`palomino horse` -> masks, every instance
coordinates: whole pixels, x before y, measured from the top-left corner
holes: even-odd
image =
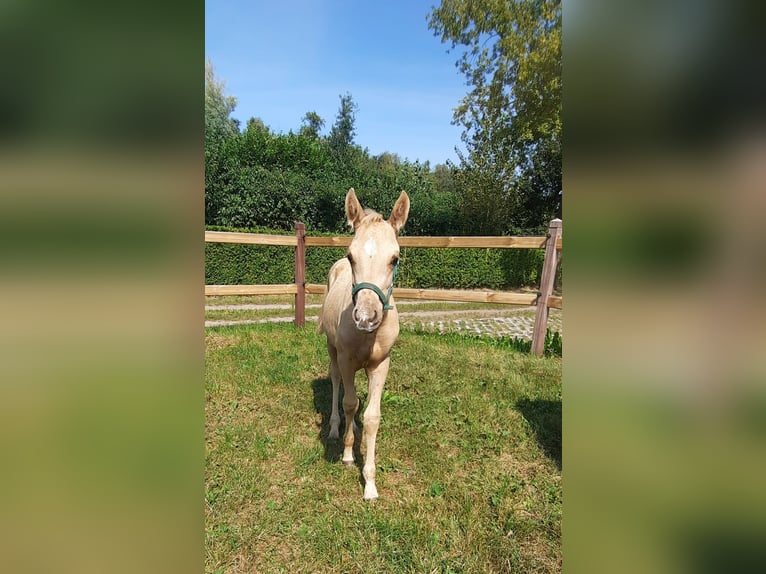
[[[407,194],[402,191],[387,222],[373,210],[363,210],[352,187],[345,198],[346,216],[355,233],[346,257],[336,262],[329,271],[328,288],[320,315],[318,331],[326,334],[333,391],[329,438],[338,440],[340,419],[338,411],[339,386],[342,380],[344,387],[343,407],[345,418],[344,448],[342,462],[348,465],[353,465],[354,418],[359,405],[355,388],[355,375],[358,370],[365,368],[369,384],[368,404],[363,417],[363,431],[366,442],[366,455],[362,473],[365,480],[364,499],[370,500],[378,497],[375,481],[375,447],[380,418],[380,402],[390,363],[390,351],[399,335],[399,318],[392,294],[399,258],[398,233],[407,220],[410,204]]]

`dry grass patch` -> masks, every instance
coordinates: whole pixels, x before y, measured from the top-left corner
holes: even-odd
[[[239,337],[232,335],[224,335],[214,332],[208,332],[205,337],[205,345],[206,349],[213,351],[221,349],[225,347],[234,345],[239,341]]]

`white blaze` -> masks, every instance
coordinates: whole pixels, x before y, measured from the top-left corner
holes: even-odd
[[[375,241],[371,236],[364,245],[364,249],[366,254],[370,257],[372,257],[376,254],[377,250],[377,246]]]

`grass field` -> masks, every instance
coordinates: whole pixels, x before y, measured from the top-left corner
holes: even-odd
[[[377,483],[381,498],[371,503],[362,500],[361,460],[357,449],[357,467],[340,464],[341,444],[327,440],[331,394],[324,337],[315,334],[313,325],[298,330],[287,323],[207,329],[206,334],[206,572],[556,572],[561,570],[561,359],[520,354],[501,342],[403,331],[392,355],[392,364],[382,403],[382,420],[377,443]],[[363,402],[366,397],[366,378],[359,372],[356,385]]]

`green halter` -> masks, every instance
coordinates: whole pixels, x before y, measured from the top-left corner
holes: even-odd
[[[390,299],[392,295],[395,281],[398,273],[398,261],[394,268],[393,276],[391,285],[386,296],[384,295],[381,289],[375,284],[364,282],[354,285],[352,291],[352,300],[355,305],[356,303],[356,296],[360,290],[367,289],[374,291],[377,295],[383,305],[383,311],[393,309],[393,306],[389,304]]]

